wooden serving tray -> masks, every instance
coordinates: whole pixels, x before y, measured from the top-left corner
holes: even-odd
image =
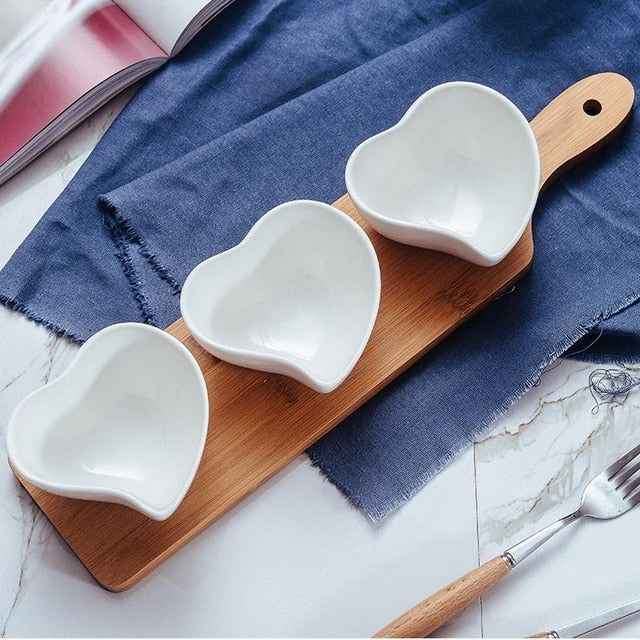
[[[357,221],[371,238],[381,267],[382,293],[377,321],[362,357],[344,383],[330,394],[321,394],[289,378],[245,369],[220,361],[203,350],[190,335],[181,319],[167,329],[194,354],[205,376],[209,392],[210,426],[202,461],[191,488],[176,513],[164,522],[154,521],[129,508],[113,504],[69,499],[50,494],[20,479],[23,485],[96,580],[108,590],[121,591],[130,587],[316,441],[437,344],[456,327],[513,284],[528,269],[534,253],[530,225],[511,253],[495,267],[483,268],[444,254],[399,244],[377,234],[359,216],[347,195],[333,203]],[[628,82],[615,74],[598,74],[571,87],[547,106],[531,124],[540,147],[542,166],[541,187],[575,160],[586,156],[619,130],[630,113],[634,93]],[[603,118],[592,117],[582,105],[592,98],[602,105]]]
[[[23,482],[26,489],[94,577],[106,590],[124,591],[259,486],[417,360],[469,316],[517,280],[529,266],[534,251],[530,228],[509,256],[496,267],[482,268],[446,255],[398,244],[373,232],[359,216],[347,195],[334,204],[354,218],[367,232],[377,252],[381,268],[382,290],[379,314],[369,342],[359,362],[344,383],[330,394],[321,394],[289,378],[250,370],[222,362],[202,349],[190,335],[181,319],[166,329],[187,346],[202,367],[209,391],[210,425],[202,461],[190,490],[175,514],[163,522],[154,521],[129,508],[113,504],[70,499],[56,496]]]

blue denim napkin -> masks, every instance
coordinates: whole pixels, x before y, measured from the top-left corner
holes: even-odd
[[[471,80],[488,85],[507,95],[530,119],[567,86],[590,74],[614,69],[640,87],[640,1],[616,0],[607,3],[495,0],[418,2],[390,0],[266,0],[236,3],[139,91],[75,177],[0,274],[0,301],[78,342],[110,323],[133,319],[166,326],[177,318],[180,285],[196,263],[239,242],[257,219],[273,206],[295,197],[332,201],[345,192],[343,167],[357,143],[396,122],[415,99],[432,86],[449,80]],[[530,273],[509,293],[485,309],[309,450],[312,459],[347,496],[376,520],[403,503],[538,380],[543,368],[594,330],[601,337],[588,353],[595,358],[633,360],[640,354],[640,270],[640,212],[638,115],[634,115],[626,130],[603,151],[570,172],[542,195],[534,214],[535,257]]]

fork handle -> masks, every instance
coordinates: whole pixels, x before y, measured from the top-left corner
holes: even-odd
[[[581,510],[578,510],[546,526],[505,551],[500,555],[488,561],[440,590],[408,611],[378,632],[374,637],[425,637],[440,627],[499,582],[517,565],[558,532],[581,517]]]
[[[488,561],[440,590],[418,604],[378,632],[374,637],[407,638],[425,637],[440,627],[453,616],[460,612],[499,582],[510,572],[510,565],[508,559],[500,555]]]

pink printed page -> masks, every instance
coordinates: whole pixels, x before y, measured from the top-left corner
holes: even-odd
[[[21,88],[0,113],[0,165],[7,160],[35,135],[61,114],[82,96],[107,79],[130,66],[148,59],[167,58],[167,54],[157,45],[115,4],[99,10],[70,32],[54,47]]]

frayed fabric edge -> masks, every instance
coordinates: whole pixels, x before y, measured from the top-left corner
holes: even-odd
[[[177,280],[159,260],[147,243],[124,216],[120,213],[116,204],[107,195],[101,195],[98,199],[99,204],[103,211],[103,222],[109,231],[116,248],[117,256],[120,261],[135,298],[139,306],[145,322],[155,324],[154,316],[142,289],[142,285],[132,261],[129,251],[129,245],[137,245],[139,254],[144,258],[151,269],[160,279],[169,285],[172,295],[180,295],[181,287]]]
[[[142,284],[133,263],[129,250],[129,239],[124,232],[116,225],[110,228],[110,233],[116,249],[116,257],[120,263],[133,295],[138,305],[144,323],[156,326],[157,322],[147,298],[143,291]]]
[[[23,315],[29,320],[44,327],[57,335],[68,339],[75,343],[81,344],[87,339],[80,337],[73,332],[69,331],[33,312],[28,307],[9,296],[0,293],[0,304],[11,310],[19,313]]]
[[[540,363],[511,394],[490,413],[470,434],[470,438],[453,449],[441,459],[439,464],[417,478],[403,490],[399,496],[385,502],[383,507],[367,507],[359,497],[343,483],[335,478],[332,469],[320,461],[310,450],[306,451],[313,466],[318,468],[337,489],[352,503],[364,512],[373,523],[377,523],[391,514],[413,497],[432,479],[472,445],[488,428],[508,411],[525,393],[538,384],[545,370],[579,340],[585,336],[600,323],[638,301],[640,292],[625,296],[618,304],[612,306],[591,319],[587,324],[579,324],[574,331],[569,333],[554,346],[545,356]],[[640,359],[633,357],[634,362]]]
[[[143,322],[158,326],[132,260],[130,252],[130,244],[136,244],[140,254],[147,262],[154,273],[170,286],[172,295],[180,294],[181,288],[177,281],[161,263],[128,221],[117,210],[116,206],[105,196],[100,196],[100,201],[103,208],[103,224],[108,230],[115,247],[115,257],[120,263],[133,295],[139,307]],[[64,337],[78,344],[82,344],[88,337],[82,337],[34,312],[26,305],[20,302],[10,295],[0,293],[0,304],[23,315],[29,320],[46,328],[58,336]]]
[[[595,364],[611,364],[620,366],[629,365],[636,365],[640,363],[640,355],[627,356],[623,357],[618,353],[609,353],[611,354],[601,353],[603,354],[598,354],[591,357],[586,356],[579,356],[577,357],[571,356],[571,359],[582,362],[587,362]]]

